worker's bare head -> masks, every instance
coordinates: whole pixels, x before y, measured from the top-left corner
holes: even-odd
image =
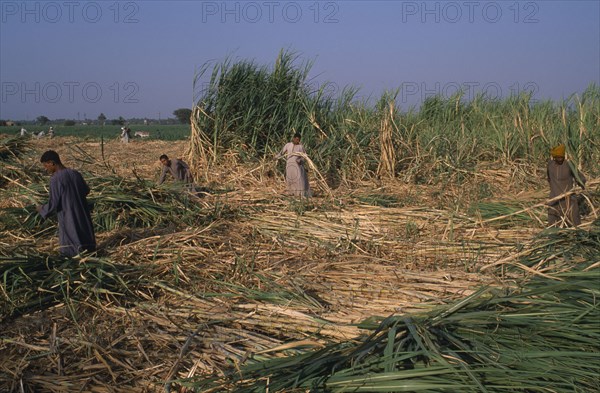
[[[52,150],[48,150],[41,155],[40,161],[44,167],[49,173],[53,173],[61,167],[62,167],[62,163],[59,155],[56,151]]]
[[[300,133],[295,133],[292,139],[292,142],[294,145],[298,145],[300,143],[301,135]]]
[[[162,164],[166,166],[170,164],[170,161],[167,155],[166,154],[162,154],[159,159]]]

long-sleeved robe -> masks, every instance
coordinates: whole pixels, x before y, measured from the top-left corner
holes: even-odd
[[[80,173],[72,169],[65,168],[54,173],[50,180],[50,195],[48,203],[42,206],[39,214],[44,218],[55,212],[58,220],[58,228],[60,251],[62,255],[72,257],[84,251],[92,252],[96,250],[96,243],[90,211],[86,198],[90,190]]]
[[[308,197],[312,195],[309,184],[303,158],[293,154],[296,153],[306,153],[302,144],[298,144],[296,145],[289,141],[283,148],[277,157],[281,157],[287,154],[286,167],[286,181],[287,193],[291,195]]]
[[[188,165],[184,161],[177,159],[170,159],[170,165],[163,165],[161,175],[158,184],[162,184],[166,179],[167,172],[171,174],[175,180],[181,181],[185,183],[193,183],[193,179]]]
[[[580,225],[581,221],[578,202],[574,194],[550,203],[548,210],[548,226],[560,226],[564,222],[568,226],[576,226]],[[559,165],[557,162],[551,159],[547,165],[547,176],[550,188],[550,199],[554,198],[571,190],[576,183],[576,179],[568,162],[566,161]],[[582,173],[578,173],[583,183],[586,181]]]
[[[125,143],[129,143],[129,142],[131,138],[130,131],[127,129],[123,129],[121,133],[121,142]]]

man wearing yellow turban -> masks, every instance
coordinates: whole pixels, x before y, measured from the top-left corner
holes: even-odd
[[[583,174],[577,172],[573,164],[565,160],[565,147],[563,143],[552,148],[550,152],[552,159],[548,160],[547,169],[547,175],[550,188],[550,200],[557,197],[572,190],[575,184],[579,184],[584,189],[586,180]],[[563,198],[550,202],[548,210],[548,226],[578,226],[581,222],[577,198],[572,194]]]
[[[551,156],[554,158],[558,158],[562,157],[564,160],[565,154],[565,145],[563,144],[561,144],[551,149]]]

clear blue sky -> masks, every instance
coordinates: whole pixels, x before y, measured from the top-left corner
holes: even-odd
[[[293,50],[303,59],[315,61],[311,72],[316,82],[333,82],[334,89],[349,85],[360,88],[360,97],[379,97],[384,91],[403,87],[398,101],[403,110],[417,104],[430,94],[451,95],[461,86],[468,96],[484,91],[493,96],[506,97],[512,92],[531,91],[535,99],[561,99],[583,91],[592,81],[600,85],[600,1],[265,1],[0,1],[0,119],[32,120],[41,114],[51,118],[95,119],[102,112],[110,119],[118,117],[170,118],[174,109],[192,106],[192,83],[195,70],[207,61],[219,61],[229,56],[271,66],[281,48]]]

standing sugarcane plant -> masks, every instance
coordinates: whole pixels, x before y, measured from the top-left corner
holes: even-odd
[[[315,163],[332,183],[358,181],[374,177],[393,179],[399,166],[416,181],[437,182],[460,181],[470,174],[475,174],[478,161],[494,161],[503,166],[525,161],[544,162],[550,145],[561,143],[571,146],[579,164],[593,167],[589,173],[596,173],[600,159],[596,140],[600,140],[600,89],[593,83],[581,96],[575,95],[559,105],[549,101],[537,101],[531,93],[525,92],[500,99],[479,94],[469,101],[461,90],[450,97],[436,96],[428,97],[419,109],[402,112],[396,101],[396,94],[384,93],[376,106],[363,102],[357,102],[357,88],[346,87],[337,92],[330,92],[328,83],[311,88],[309,76],[313,62],[298,63],[298,56],[282,50],[272,67],[261,66],[249,61],[232,62],[230,58],[219,64],[205,63],[194,79],[194,107],[192,121],[192,136],[188,157],[193,166],[209,180],[210,167],[229,151],[235,156],[261,160],[277,151],[296,132],[302,133],[303,141]],[[403,152],[414,152],[415,156],[398,159],[396,150],[401,144]]]
[[[394,131],[398,129],[395,123],[396,109],[395,100],[397,95],[397,91],[396,94],[390,96],[387,100],[382,98],[381,107],[381,114],[382,118],[379,139],[381,153],[379,161],[379,165],[377,171],[378,176],[393,178],[395,177],[396,157],[396,153],[394,145]]]
[[[271,143],[278,142],[293,130],[302,130],[311,125],[303,107],[303,101],[308,92],[307,78],[313,62],[306,62],[296,67],[297,56],[292,53],[282,51],[271,69],[246,61],[233,63],[228,59],[219,64],[206,63],[198,72],[194,81],[195,100],[193,113],[192,142],[189,154],[191,163],[204,159],[209,165],[217,161],[221,150],[245,148],[257,156],[265,156]],[[206,84],[201,83],[203,76],[210,71],[210,77]]]

